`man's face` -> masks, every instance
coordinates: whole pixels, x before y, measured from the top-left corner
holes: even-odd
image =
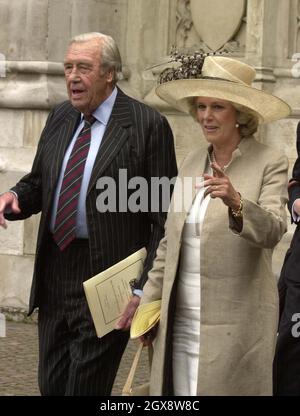
[[[101,41],[97,39],[93,39],[85,42],[72,43],[67,51],[64,62],[64,67],[68,96],[73,106],[87,116],[91,114],[111,93],[113,88],[112,83],[113,76],[111,71],[104,73],[101,67],[100,53],[101,49]]]

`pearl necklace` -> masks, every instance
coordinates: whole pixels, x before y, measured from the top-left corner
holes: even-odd
[[[211,156],[209,150],[207,153],[210,166],[213,162],[217,163],[215,157],[213,150],[212,149]],[[220,168],[223,172],[228,168],[229,164],[229,163]]]

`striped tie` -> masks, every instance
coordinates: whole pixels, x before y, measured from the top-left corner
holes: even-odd
[[[95,120],[93,117],[85,122],[84,126],[76,140],[68,161],[64,174],[59,197],[55,224],[53,236],[54,240],[62,252],[76,237],[76,217],[80,191],[84,169],[89,150],[91,137],[91,126]]]

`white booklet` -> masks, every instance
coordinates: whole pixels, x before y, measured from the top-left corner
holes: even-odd
[[[125,259],[119,262],[102,272],[87,280],[83,284],[84,290],[95,327],[97,335],[100,338],[113,330],[118,319],[132,296],[132,291],[129,282],[133,279],[139,279],[143,269],[144,262],[147,252],[145,248],[142,248]]]

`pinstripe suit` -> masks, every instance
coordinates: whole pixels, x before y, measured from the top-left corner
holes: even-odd
[[[128,180],[136,176],[143,176],[149,181],[151,177],[175,177],[177,172],[172,133],[165,118],[149,107],[127,96],[119,88],[117,97],[95,161],[87,193],[86,206],[89,241],[76,242],[62,254],[53,243],[49,231],[49,221],[56,184],[66,149],[80,120],[80,113],[67,101],[58,106],[50,113],[41,137],[31,172],[20,180],[13,189],[18,195],[21,214],[5,216],[10,220],[23,219],[41,211],[41,217],[37,243],[35,267],[30,298],[29,315],[35,307],[39,307],[40,353],[40,387],[43,394],[55,394],[86,395],[90,394],[105,395],[110,394],[115,375],[129,335],[120,331],[114,331],[103,338],[97,340],[82,288],[82,281],[102,271],[145,245],[148,253],[139,286],[142,287],[147,278],[147,272],[151,267],[157,246],[162,236],[166,214],[161,212],[138,213],[126,212],[97,212],[96,203],[99,192],[96,187],[97,180],[104,176],[112,177],[118,182],[119,169],[127,169]]]

